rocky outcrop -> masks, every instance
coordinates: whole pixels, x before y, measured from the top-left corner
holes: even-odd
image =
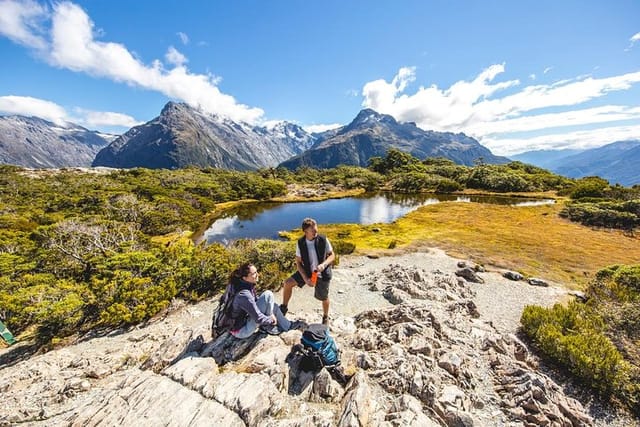
[[[491,286],[474,284],[454,274],[390,264],[380,271],[359,276],[353,285],[385,294],[396,305],[366,310],[352,317],[340,316],[333,320],[331,330],[341,350],[342,367],[351,380],[343,387],[324,369],[316,374],[300,369],[300,356],[292,351],[302,332],[293,330],[274,337],[260,333],[243,341],[226,334],[211,342],[207,329],[213,302],[183,308],[165,318],[138,328],[91,339],[0,368],[0,391],[4,399],[0,425],[163,425],[188,426],[211,425],[286,426],[588,426],[593,422],[578,402],[564,395],[560,387],[538,370],[536,360],[515,336],[501,333],[479,318],[473,299],[473,286]],[[316,314],[302,314],[303,320],[311,320]]]

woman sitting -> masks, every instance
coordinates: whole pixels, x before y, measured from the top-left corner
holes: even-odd
[[[257,298],[255,289],[258,278],[257,268],[252,263],[245,263],[238,267],[231,275],[230,282],[236,289],[236,294],[232,303],[231,314],[234,324],[230,333],[237,338],[246,338],[250,336],[259,328],[266,333],[275,334],[291,329],[292,323],[282,313],[279,307],[275,302],[273,294],[269,289],[265,291]]]

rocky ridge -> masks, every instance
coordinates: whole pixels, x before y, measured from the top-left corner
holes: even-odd
[[[363,109],[352,122],[345,126],[315,135],[317,139],[313,147],[285,161],[280,165],[293,170],[302,166],[310,166],[316,168],[331,168],[341,165],[367,166],[370,158],[375,156],[384,157],[389,149],[393,147],[421,159],[429,157],[445,157],[459,164],[471,166],[480,159],[486,163],[499,164],[509,162],[507,158],[495,155],[473,138],[462,133],[440,132],[421,129],[411,122],[398,122],[392,116],[378,113],[370,109]]]
[[[0,116],[0,164],[8,164],[36,168],[75,167],[85,167],[90,166],[96,154],[109,143],[110,135],[105,135],[90,131],[80,126],[70,123],[59,125],[37,117],[11,116]]]
[[[298,355],[290,352],[302,333],[294,330],[275,336],[257,334],[244,341],[225,335],[214,341],[209,339],[209,321],[214,302],[207,301],[194,306],[184,306],[146,325],[100,337],[86,338],[77,344],[0,367],[4,410],[0,416],[0,425],[114,425],[363,426],[544,426],[585,426],[597,424],[578,401],[566,396],[552,379],[539,371],[536,359],[515,335],[496,329],[482,314],[482,304],[476,305],[477,290],[490,286],[502,276],[494,273],[478,273],[484,284],[470,282],[447,268],[434,267],[427,263],[412,265],[395,263],[393,259],[377,259],[373,270],[348,261],[336,268],[331,297],[335,301],[359,293],[364,297],[348,306],[335,305],[331,331],[342,351],[342,365],[351,378],[344,388],[325,370],[315,375],[300,370]],[[317,313],[297,308],[291,317],[317,322]]]
[[[266,167],[272,167],[310,147],[315,139],[296,124],[285,122],[280,122],[268,127],[257,127],[212,114],[205,113],[184,103],[169,102],[164,107],[159,116],[144,124],[132,128],[99,152],[93,162],[93,166],[103,166],[121,168],[143,167],[176,169],[189,166],[222,168],[240,170],[251,170]]]

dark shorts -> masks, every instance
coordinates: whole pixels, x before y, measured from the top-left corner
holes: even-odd
[[[330,281],[326,281],[319,278],[315,287],[314,288],[314,297],[321,301],[327,300],[329,296],[329,287]],[[296,284],[297,282],[298,287],[302,287],[306,285],[300,273],[296,272],[289,278],[295,280]]]

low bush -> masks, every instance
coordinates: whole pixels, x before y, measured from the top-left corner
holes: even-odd
[[[586,290],[587,303],[572,302],[565,306],[558,304],[551,308],[532,306],[525,307],[521,319],[523,331],[547,357],[565,367],[579,379],[605,396],[613,397],[629,407],[635,414],[640,416],[640,348],[638,341],[640,334],[640,310],[637,305],[640,300],[640,265],[623,266],[615,265],[599,271]]]
[[[602,201],[604,202],[593,203],[575,202],[568,204],[560,211],[559,215],[564,218],[589,226],[613,228],[630,231],[640,224],[640,216],[637,212],[637,201],[625,202],[618,202]]]
[[[543,352],[547,356],[567,367],[569,371],[605,395],[610,395],[623,386],[629,371],[629,367],[611,341],[602,333],[601,320],[580,303],[572,302],[567,307],[557,304],[551,309],[529,306],[524,309],[521,320],[525,332]]]

